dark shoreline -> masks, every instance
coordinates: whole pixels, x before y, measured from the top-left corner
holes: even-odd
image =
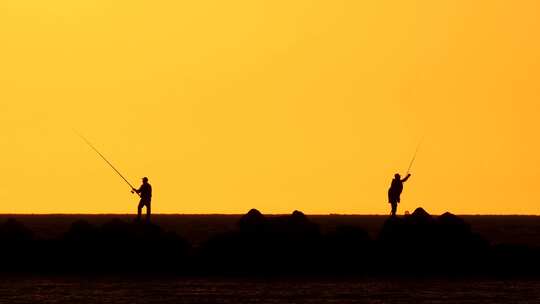
[[[465,219],[448,213],[433,217],[419,207],[413,214],[404,217],[370,216],[308,216],[296,211],[290,215],[263,215],[254,209],[244,216],[236,215],[156,215],[152,224],[133,221],[132,215],[116,216],[115,220],[106,215],[87,215],[74,222],[74,215],[17,215],[7,220],[0,214],[0,242],[4,245],[0,257],[5,263],[0,268],[0,273],[53,274],[141,274],[199,276],[288,276],[292,277],[313,276],[361,276],[421,276],[470,277],[540,277],[540,248],[535,244],[513,244],[495,243],[475,231]],[[56,230],[56,236],[47,238],[35,233],[36,229],[42,233],[47,229]],[[192,240],[183,236],[190,228]],[[538,219],[526,217],[535,225]],[[193,243],[193,235],[200,239]],[[513,224],[519,230],[521,226]]]
[[[540,245],[540,216],[532,215],[457,215],[471,225],[472,231],[483,236],[493,244],[505,244],[535,246]],[[240,214],[154,214],[153,221],[164,229],[180,234],[195,246],[204,242],[210,237],[218,233],[236,229],[238,220],[243,216]],[[115,218],[130,221],[135,218],[136,214],[0,214],[0,223],[10,218],[16,219],[34,232],[34,236],[39,239],[51,239],[60,238],[69,228],[72,223],[81,219],[98,226]],[[375,238],[388,216],[384,215],[307,215],[310,220],[319,225],[322,232],[327,233],[332,232],[337,226],[344,225],[358,226],[367,231],[371,238]],[[265,215],[270,217],[285,216],[277,214]]]

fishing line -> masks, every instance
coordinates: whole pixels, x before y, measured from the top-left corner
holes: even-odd
[[[116,169],[112,163],[108,161],[102,153],[87,139],[79,133],[78,132],[74,130],[75,133],[83,140],[100,156],[116,173],[129,185],[132,190],[135,189],[131,183]],[[140,196],[138,193],[136,194]],[[134,193],[134,191],[131,192]]]

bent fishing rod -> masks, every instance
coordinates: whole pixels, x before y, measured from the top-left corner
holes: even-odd
[[[135,190],[135,189],[131,183],[112,165],[112,163],[107,160],[104,155],[97,150],[92,143],[79,133],[75,131],[76,134],[83,140],[100,156],[116,173],[130,186],[131,190],[132,193],[136,193],[139,197],[141,195],[133,190]]]

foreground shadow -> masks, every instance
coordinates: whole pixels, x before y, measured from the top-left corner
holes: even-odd
[[[166,231],[154,224],[142,222],[126,222],[116,218],[98,227],[84,220],[75,221],[60,239],[37,239],[32,232],[21,223],[12,219],[0,224],[0,242],[3,246],[0,256],[3,262],[0,271],[7,272],[59,272],[80,273],[84,272],[107,273],[113,272],[185,274],[194,275],[268,275],[421,275],[425,274],[448,275],[540,275],[540,251],[534,247],[502,245],[493,246],[486,240],[472,231],[470,227],[463,219],[448,212],[436,217],[430,215],[420,207],[411,214],[403,217],[389,217],[382,226],[378,235],[372,239],[360,225],[343,225],[322,234],[320,227],[299,211],[283,216],[265,216],[255,209],[251,210],[240,219],[235,229],[216,234],[199,246],[193,247],[183,238],[174,232]]]

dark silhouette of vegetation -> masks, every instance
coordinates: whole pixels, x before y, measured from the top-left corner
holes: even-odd
[[[483,275],[540,275],[540,249],[530,246],[504,245],[490,245],[488,241],[471,231],[470,227],[463,219],[448,212],[436,217],[430,215],[420,207],[411,214],[401,217],[391,216],[384,223],[377,237],[371,238],[361,225],[343,225],[322,234],[320,227],[298,210],[287,216],[265,216],[255,209],[251,210],[239,220],[236,229],[217,233],[199,246],[193,247],[183,238],[154,224],[145,222],[130,222],[114,219],[98,226],[83,220],[75,221],[62,237],[51,239],[39,239],[20,222],[10,219],[0,224],[0,241],[3,246],[0,257],[3,261],[0,272],[67,272],[71,273],[92,272],[97,273],[121,272],[144,273],[152,272],[178,274],[214,275],[237,274],[261,275],[272,274],[301,275],[321,274],[330,275],[413,275],[419,274],[462,275],[478,274]]]

